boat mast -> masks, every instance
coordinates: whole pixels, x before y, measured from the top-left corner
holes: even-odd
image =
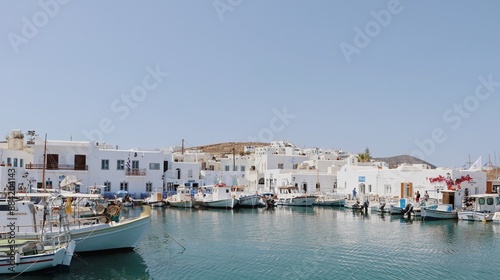
[[[42,175],[42,188],[45,192],[45,178],[46,160],[46,150],[47,138],[47,134],[45,134],[44,147],[43,158]]]

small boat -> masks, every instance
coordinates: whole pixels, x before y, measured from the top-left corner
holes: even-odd
[[[438,204],[434,205],[421,207],[421,218],[424,220],[450,219],[456,219],[458,218],[457,211],[458,210],[454,209],[452,204]]]
[[[165,200],[171,207],[190,208],[194,207],[194,200],[192,196],[191,195],[191,188],[188,188],[183,185],[182,185],[177,188],[177,193],[169,197]]]
[[[458,220],[479,221],[492,221],[494,216],[496,212],[500,211],[500,197],[496,194],[479,194],[477,195],[472,195],[466,198],[466,204],[464,208],[458,210]]]
[[[278,188],[277,200],[276,204],[286,206],[303,206],[307,207],[312,206],[317,197],[316,195],[311,195],[304,193],[299,192],[298,187],[294,186],[283,186]]]
[[[416,209],[421,205],[412,201],[411,199],[407,198],[400,198],[398,204],[394,204],[389,206],[389,211],[390,215],[403,215],[409,212],[415,214],[415,216],[420,216],[420,208]]]
[[[346,199],[344,195],[335,194],[331,193],[325,193],[327,194],[322,194],[317,196],[317,198],[314,202],[313,205],[318,206],[330,206],[337,207],[345,205]]]
[[[0,237],[0,274],[10,274],[36,271],[61,265],[66,266],[70,265],[77,241],[72,239],[66,227],[61,227],[61,220],[50,220],[51,215],[48,211],[46,217],[43,221],[49,223],[49,228],[38,228],[35,219],[36,211],[32,202],[25,201],[12,197],[0,200],[0,220],[2,227]],[[23,230],[33,230],[38,233],[31,237],[25,237]],[[32,222],[26,227],[24,221],[27,219]]]
[[[260,195],[257,193],[252,193],[248,192],[244,186],[232,186],[231,188],[231,192],[238,200],[238,206],[241,207],[252,207],[250,208],[258,207],[260,203]]]
[[[232,209],[238,204],[238,200],[231,194],[230,187],[226,186],[226,184],[220,182],[215,185],[204,186],[200,188],[198,193],[195,197],[196,204],[199,206],[209,207],[216,208],[221,208]]]
[[[59,266],[69,266],[71,262],[76,244],[77,243],[73,240],[65,242],[60,242],[55,238],[43,241],[25,239],[11,238],[10,236],[0,240],[0,274],[18,274],[26,272],[32,272]]]
[[[144,203],[152,207],[164,207],[166,204],[162,197],[162,192],[156,190],[152,192],[151,191],[151,195],[145,199],[144,198]]]
[[[144,211],[137,217],[126,219],[119,219],[121,208],[115,204],[105,207],[99,203],[95,209],[95,214],[89,216],[85,211],[83,216],[78,212],[80,208],[73,208],[72,204],[64,203],[72,199],[77,199],[85,196],[85,194],[76,193],[63,195],[35,194],[39,196],[46,196],[47,204],[41,208],[29,200],[19,200],[15,202],[17,213],[17,227],[15,232],[16,236],[26,239],[39,239],[43,233],[50,237],[57,236],[62,229],[68,232],[76,243],[75,252],[84,252],[132,248],[136,247],[145,235],[150,223],[151,208],[143,205]],[[6,211],[0,211],[0,220],[7,220]],[[7,202],[0,201],[0,209],[8,206]],[[7,232],[8,226],[0,225],[0,231]]]

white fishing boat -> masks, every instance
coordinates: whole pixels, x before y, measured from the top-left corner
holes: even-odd
[[[188,188],[183,185],[182,185],[177,188],[177,193],[169,197],[165,200],[171,207],[188,208],[190,208],[194,206],[194,200],[191,194],[191,188]]]
[[[289,206],[312,206],[317,197],[316,195],[311,195],[304,193],[300,192],[296,186],[283,186],[278,188],[277,199],[276,205]]]
[[[337,207],[343,206],[346,202],[346,200],[345,195],[336,194],[332,193],[325,193],[327,194],[322,194],[318,195],[316,200],[313,203],[313,205],[318,206],[328,206]]]
[[[457,211],[458,210],[454,209],[452,204],[435,204],[437,205],[426,206],[421,208],[421,218],[424,220],[450,219],[456,219],[458,218]]]
[[[75,246],[75,241],[60,242],[56,240],[52,239],[45,241],[41,241],[25,239],[15,239],[5,238],[0,240],[0,274],[18,274],[28,272],[32,272],[59,266],[69,266],[71,262]]]
[[[73,240],[65,227],[60,227],[62,220],[55,220],[54,223],[57,229],[50,228],[50,236],[47,229],[38,228],[34,222],[36,214],[35,208],[31,202],[27,201],[22,201],[12,197],[0,200],[0,220],[2,227],[0,237],[0,274],[10,274],[36,271],[61,265],[66,266],[70,265],[77,241]],[[35,231],[36,235],[29,237],[24,234],[24,231]],[[24,225],[27,218],[31,221],[30,225]],[[51,214],[47,213],[46,217],[50,220]]]
[[[442,196],[442,203],[430,205],[426,204],[425,206],[421,207],[421,217],[423,220],[444,219],[457,219],[458,215],[457,208],[461,207],[461,205],[463,194],[462,192],[458,192],[455,190],[441,190],[440,192]]]
[[[500,197],[496,194],[480,194],[476,195],[472,195],[466,198],[467,203],[471,204],[463,208],[458,210],[458,220],[479,221],[492,221],[494,216],[496,212],[500,211]]]
[[[253,193],[251,193],[243,186],[232,186],[231,188],[231,192],[235,197],[238,201],[238,206],[241,207],[257,207],[259,206],[261,197],[260,196],[257,192]]]
[[[197,204],[205,207],[222,208],[232,209],[238,204],[238,200],[231,194],[230,187],[226,186],[226,184],[222,183],[218,183],[215,185],[204,186],[199,189],[199,193],[195,197],[195,199]]]
[[[87,211],[79,213],[79,208],[72,207],[72,204],[65,203],[59,205],[59,203],[78,199],[87,195],[75,193],[55,196],[50,194],[23,194],[27,196],[44,196],[47,200],[52,202],[42,208],[38,205],[34,205],[32,201],[16,201],[18,223],[16,235],[25,238],[40,238],[42,234],[46,234],[50,236],[58,235],[60,231],[64,231],[68,232],[76,243],[75,252],[83,252],[107,250],[131,248],[135,248],[145,235],[150,223],[151,208],[148,206],[144,206],[144,212],[138,217],[126,219],[119,219],[121,208],[115,205],[111,205],[107,207],[100,205],[95,209],[95,214],[89,215]],[[2,225],[0,229],[3,233],[9,228]],[[5,202],[0,202],[0,208],[8,206]],[[44,218],[46,213],[50,213],[49,218]],[[0,215],[0,220],[5,218]],[[63,225],[60,221],[65,221]],[[2,211],[0,214],[5,215]]]
[[[157,190],[151,192],[151,195],[145,199],[144,198],[144,203],[152,207],[164,207],[166,204],[162,197],[162,192]]]

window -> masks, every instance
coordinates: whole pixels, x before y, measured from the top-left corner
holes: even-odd
[[[240,166],[240,171],[244,172],[245,170],[245,166],[243,165]]]
[[[134,169],[138,169],[139,167],[139,161],[137,160],[133,160],[132,163],[132,168]]]
[[[110,192],[111,190],[111,182],[107,181],[105,181],[104,184],[105,188],[104,189],[105,192]]]
[[[284,168],[284,164],[283,163],[279,163],[278,165],[278,169],[283,169]]]
[[[7,157],[7,166],[11,166],[12,159],[9,157]]]
[[[292,166],[293,169],[298,169],[298,164],[294,163]]]
[[[117,170],[124,170],[125,168],[125,161],[123,160],[117,160]]]
[[[120,190],[128,191],[128,182],[120,182]]]
[[[16,159],[15,157],[13,160],[13,167],[17,167],[18,161],[17,157]]]
[[[230,171],[230,166],[228,165],[225,166],[225,171]]]
[[[391,194],[392,192],[391,185],[389,184],[385,184],[384,186],[385,190],[385,194]]]
[[[152,192],[152,182],[146,182],[146,192]]]
[[[109,161],[108,159],[104,159],[102,160],[101,161],[101,169],[104,170],[109,170]]]
[[[160,170],[160,164],[158,163],[150,163],[149,165],[149,169],[152,170]]]
[[[24,161],[25,160],[21,159],[19,160],[19,164],[21,168],[24,167]]]

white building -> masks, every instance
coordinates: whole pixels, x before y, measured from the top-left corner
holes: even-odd
[[[350,195],[355,187],[358,195],[359,196],[370,195],[387,196],[399,198],[408,198],[415,197],[415,193],[419,191],[423,197],[424,191],[428,191],[430,197],[441,198],[440,191],[448,188],[446,181],[447,177],[455,182],[460,181],[468,176],[473,179],[468,181],[464,180],[458,185],[452,186],[460,191],[463,191],[465,195],[486,193],[486,174],[481,171],[471,171],[439,168],[435,170],[424,164],[412,165],[402,165],[394,169],[390,169],[385,166],[381,167],[376,164],[372,164],[368,166],[359,165],[354,157],[350,157],[347,164],[341,168],[337,174],[338,186],[339,192],[343,192]]]
[[[13,131],[6,141],[0,145],[0,183],[5,186],[8,180],[7,175],[8,169],[16,170],[16,179],[19,189],[50,188],[58,189],[60,181],[71,174],[81,181],[80,191],[85,192],[90,185],[102,185],[105,192],[115,192],[121,190],[125,190],[137,196],[145,196],[154,189],[163,189],[163,183],[162,176],[168,162],[165,154],[160,150],[152,151],[145,151],[137,149],[123,150],[102,143],[79,141],[63,141],[45,140],[34,136],[25,142],[21,131]]]

